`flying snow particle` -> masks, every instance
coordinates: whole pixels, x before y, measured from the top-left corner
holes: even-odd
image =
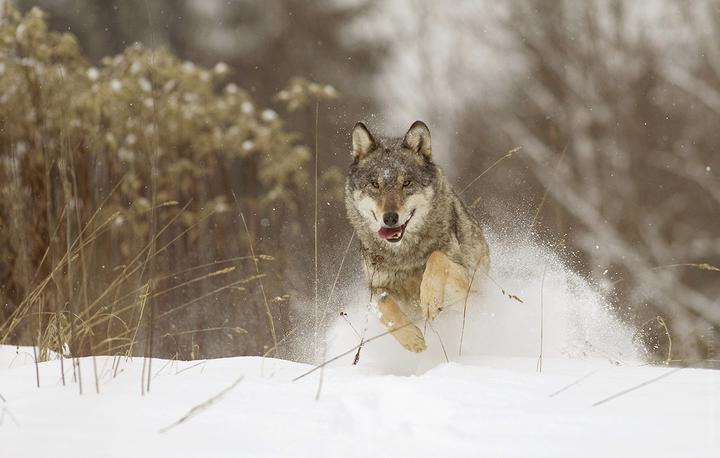
[[[118,80],[117,79],[113,79],[112,81],[111,79],[110,85],[111,89],[115,92],[119,92],[120,91],[122,87],[122,83]]]

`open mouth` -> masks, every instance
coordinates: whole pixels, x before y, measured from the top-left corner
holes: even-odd
[[[401,225],[393,227],[381,227],[378,231],[378,236],[383,239],[391,243],[396,243],[400,241],[403,237],[405,229],[412,218],[414,214],[415,210],[412,210],[407,220]]]

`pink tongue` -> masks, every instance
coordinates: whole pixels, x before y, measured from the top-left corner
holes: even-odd
[[[378,234],[382,239],[389,239],[401,233],[402,229],[401,225],[400,227],[389,228],[383,227],[379,229]]]

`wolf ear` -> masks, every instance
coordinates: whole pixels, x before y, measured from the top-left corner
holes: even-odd
[[[403,145],[414,152],[422,154],[425,158],[430,159],[432,154],[430,131],[426,124],[419,120],[414,122],[406,134],[403,141]]]
[[[362,122],[358,122],[354,127],[352,133],[352,154],[354,159],[360,159],[372,151],[376,148],[376,143],[368,129]]]

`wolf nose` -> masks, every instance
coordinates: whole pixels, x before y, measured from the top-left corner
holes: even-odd
[[[398,223],[399,216],[397,213],[393,212],[388,212],[383,214],[383,222],[388,226],[394,226]]]

